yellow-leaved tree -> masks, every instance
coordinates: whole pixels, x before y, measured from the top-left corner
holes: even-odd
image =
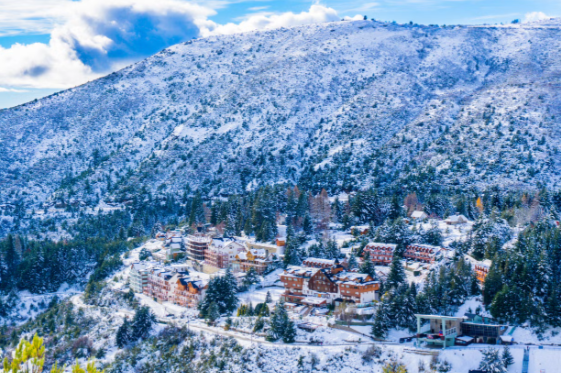
[[[43,339],[39,337],[35,334],[31,343],[24,339],[21,340],[17,347],[13,358],[10,363],[6,357],[4,360],[3,365],[4,373],[40,373],[43,371],[45,347],[43,345]]]
[[[36,333],[33,338],[32,342],[22,339],[16,348],[15,353],[11,362],[6,358],[4,359],[3,366],[3,373],[42,373],[45,359],[45,348],[43,345],[43,338],[38,337]],[[73,366],[72,373],[105,373],[105,371],[99,371],[95,366],[95,361],[89,361],[86,367],[86,370],[82,369],[77,361],[75,366]],[[51,369],[50,373],[64,373],[65,367],[59,368],[56,362]]]
[[[400,363],[396,362],[389,362],[383,369],[383,373],[407,373],[407,370],[406,366]]]
[[[478,197],[477,201],[476,199],[476,208],[480,211],[478,212],[483,213],[484,207],[481,197]]]

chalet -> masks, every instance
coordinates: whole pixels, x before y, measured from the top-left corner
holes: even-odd
[[[464,224],[468,222],[468,219],[464,216],[460,214],[456,215],[451,216],[444,220],[446,224],[451,225],[455,225]]]
[[[350,231],[353,236],[365,235],[369,233],[369,226],[352,226],[351,228],[350,226]]]
[[[430,216],[423,211],[418,211],[418,210],[412,212],[410,218],[413,220],[421,221],[425,220]]]
[[[213,239],[211,246],[204,252],[205,258],[203,265],[203,272],[208,273],[213,273],[221,269],[224,269],[230,266],[235,260],[238,253],[245,251],[245,247],[234,239],[228,238],[221,239]]]
[[[364,251],[369,253],[371,259],[375,264],[386,265],[391,264],[394,252],[397,246],[396,244],[379,243],[373,242],[375,243],[370,243],[365,246]]]
[[[235,271],[238,270],[238,271],[247,272],[250,268],[254,268],[258,274],[264,273],[267,268],[272,262],[269,258],[269,252],[263,249],[253,249],[240,252],[236,254],[235,259],[232,266]]]
[[[144,289],[143,293],[160,303],[165,302],[169,302],[186,307],[195,308],[203,298],[206,286],[201,279],[190,279],[188,271],[171,271],[167,269],[162,269],[152,268],[148,275],[148,284]]]
[[[279,245],[260,242],[251,241],[247,241],[245,244],[248,250],[258,250],[262,249],[267,251],[269,255],[274,255],[278,256],[283,255],[284,251],[284,245]]]
[[[282,297],[285,301],[300,304],[312,306],[320,306],[330,304],[339,301],[347,301],[357,304],[361,304],[371,302],[377,299],[377,292],[380,287],[379,281],[375,281],[368,275],[345,271],[343,266],[339,265],[331,268],[315,268],[291,266],[286,269],[284,273],[280,275],[280,279],[286,289]]]
[[[336,259],[330,259],[316,258],[310,257],[302,261],[303,266],[308,267],[324,269],[328,268],[332,268],[340,264],[338,260]]]
[[[191,280],[185,277],[178,277],[174,283],[173,290],[173,303],[182,306],[190,308],[196,308],[204,296],[205,286],[201,280]]]
[[[321,269],[295,266],[289,266],[279,277],[284,286],[285,290],[281,297],[287,302],[301,304],[301,301],[306,297],[308,290],[308,285],[309,279]]]
[[[378,300],[378,296],[377,292],[380,288],[380,282],[373,279],[370,275],[351,272],[342,271],[330,276],[336,283],[338,287],[338,297],[345,301],[348,301],[357,304],[363,304]]]
[[[427,263],[433,263],[435,260],[441,253],[442,248],[440,247],[422,244],[414,244],[407,245],[404,257],[407,259],[415,260]]]

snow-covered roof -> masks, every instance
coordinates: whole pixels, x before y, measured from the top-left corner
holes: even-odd
[[[395,250],[395,249],[397,246],[396,244],[386,243],[375,242],[371,242],[370,244],[369,242],[365,248],[365,249],[374,248],[382,248],[386,249]]]
[[[411,215],[412,218],[424,218],[428,216],[424,211],[414,211]]]
[[[333,265],[335,264],[335,260],[331,259],[309,257],[302,262],[305,264],[307,263],[305,262],[313,263],[329,265]]]
[[[458,223],[467,222],[468,220],[466,217],[460,214],[459,215],[455,215],[451,216],[444,220],[447,222]]]

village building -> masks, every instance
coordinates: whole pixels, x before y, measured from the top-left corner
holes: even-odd
[[[188,236],[184,238],[184,242],[186,249],[187,255],[189,259],[197,261],[201,261],[205,260],[205,253],[209,248],[213,239],[202,233],[196,233]]]
[[[328,268],[332,268],[341,263],[336,259],[330,259],[316,258],[310,257],[302,261],[302,265],[306,267],[318,268],[323,269]]]
[[[130,288],[136,293],[143,293],[145,288],[148,284],[148,275],[152,267],[153,266],[148,264],[142,263],[133,263],[130,267],[129,276],[129,280]]]
[[[205,259],[203,265],[203,272],[210,274],[226,268],[232,265],[236,259],[237,254],[245,251],[245,247],[234,239],[232,238],[217,238],[212,240],[211,246],[205,252]]]
[[[170,271],[164,269],[158,268],[154,268],[149,271],[148,277],[148,283],[146,287],[144,287],[144,293],[150,297],[155,301],[160,302],[164,302],[169,301],[169,298],[171,287],[170,281],[173,275]]]
[[[404,258],[408,259],[415,260],[427,263],[433,263],[440,254],[441,256],[441,247],[434,246],[422,244],[418,244],[414,243],[407,246],[404,254]]]
[[[250,268],[254,268],[258,274],[263,274],[272,261],[269,257],[269,252],[263,249],[252,249],[243,251],[236,254],[235,259],[232,265],[233,271],[247,272]]]
[[[416,210],[418,211],[412,211],[410,218],[413,220],[422,221],[428,219],[429,216],[423,211]]]
[[[340,302],[348,302],[356,304],[363,304],[371,302],[377,299],[377,292],[380,288],[380,283],[368,275],[345,271],[343,266],[336,265],[330,268],[315,268],[295,266],[290,266],[280,275],[280,279],[284,286],[285,290],[281,297],[287,302],[317,307]]]
[[[396,244],[378,243],[374,242],[366,245],[363,252],[368,252],[370,256],[371,261],[376,264],[383,265],[387,265],[391,264],[394,252],[397,246]]]
[[[279,245],[260,242],[250,241],[246,241],[245,243],[246,247],[250,250],[258,250],[262,249],[267,251],[269,255],[278,257],[284,254],[284,243],[283,245]]]
[[[354,236],[365,235],[369,233],[369,226],[365,226],[367,225],[363,226],[351,226],[350,229],[350,233]]]
[[[205,290],[203,280],[191,280],[185,277],[179,277],[174,284],[173,289],[173,303],[182,306],[190,308],[197,308],[198,304],[203,300]]]
[[[165,302],[169,302],[186,307],[195,308],[203,298],[206,286],[201,279],[190,279],[188,271],[171,271],[167,269],[158,268],[154,268],[149,271],[148,278],[148,284],[144,288],[144,294],[152,298],[159,303]]]
[[[464,224],[468,222],[468,220],[464,215],[458,214],[459,215],[455,215],[451,216],[444,220],[446,224],[451,225],[455,225]]]
[[[503,340],[503,335],[509,326],[495,323],[493,319],[471,314],[459,317],[436,315],[424,315],[416,314],[417,322],[417,335],[418,347],[422,344],[437,346],[444,348],[456,345],[466,345],[472,343],[479,343],[496,344]],[[429,320],[428,325],[424,325],[423,321]]]

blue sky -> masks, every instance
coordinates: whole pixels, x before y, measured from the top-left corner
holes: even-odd
[[[168,46],[194,37],[310,23],[331,21],[339,18],[363,15],[383,21],[412,22],[423,24],[480,24],[506,23],[519,19],[561,15],[561,0],[324,0],[320,2],[305,0],[71,0],[0,0],[0,108],[9,107],[67,88],[84,83],[146,57]]]

